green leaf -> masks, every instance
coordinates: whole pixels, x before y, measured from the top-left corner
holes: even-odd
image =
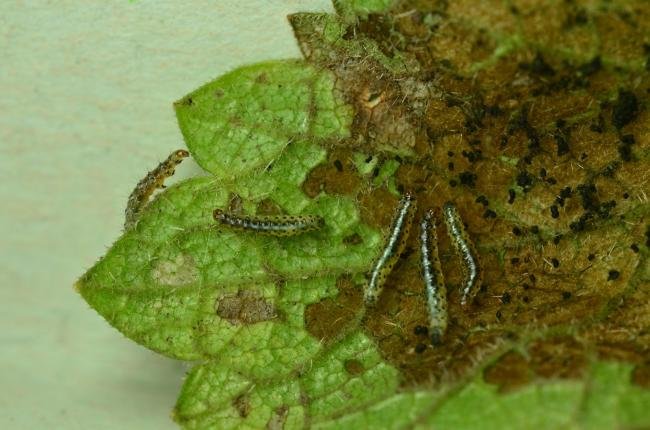
[[[338,139],[345,137],[349,131],[351,113],[349,107],[336,100],[332,91],[333,81],[328,73],[319,72],[299,61],[286,61],[273,63],[263,63],[239,69],[209,83],[183,98],[175,104],[179,125],[193,157],[205,169],[220,179],[231,181],[262,171],[281,155],[286,148],[296,140],[307,139],[325,140],[329,138]]]
[[[542,383],[505,395],[498,393],[494,386],[489,385],[480,380],[476,380],[448,398],[439,402],[426,424],[421,428],[483,428],[487,429],[524,428],[546,429],[567,428],[609,429],[614,428],[639,428],[647,426],[648,415],[641,405],[647,405],[650,400],[650,392],[631,385],[629,381],[631,366],[612,363],[598,363],[593,366],[590,376],[590,382],[566,381],[557,381]]]
[[[280,380],[262,385],[242,376],[227,366],[211,363],[196,366],[188,376],[175,410],[175,418],[187,429],[216,428],[262,428],[271,423],[283,424],[289,428],[298,428],[303,425],[305,417],[304,408],[301,403],[301,395],[298,383],[293,381]]]
[[[365,270],[379,242],[378,233],[361,224],[353,201],[349,198],[320,195],[313,199],[306,198],[300,187],[308,171],[323,161],[324,150],[316,142],[345,137],[344,124],[349,123],[349,108],[333,99],[331,78],[295,61],[288,61],[246,67],[203,87],[177,103],[180,124],[185,131],[192,154],[214,173],[215,177],[191,179],[170,188],[148,205],[137,225],[116,242],[105,257],[80,280],[78,287],[85,299],[112,324],[126,335],[152,349],[178,359],[197,359],[217,356],[244,374],[265,377],[283,375],[301,366],[320,349],[319,342],[306,332],[298,313],[309,301],[287,302],[284,294],[294,294],[293,289],[309,289],[312,299],[333,294],[333,275]],[[244,207],[253,208],[265,201],[271,201],[288,214],[306,212],[322,216],[328,225],[322,231],[292,238],[261,237],[217,228],[211,217],[213,208],[228,206],[230,196],[237,194],[244,200]],[[229,130],[233,137],[217,151],[212,143],[220,131]],[[236,306],[256,308],[247,318],[227,317]],[[343,238],[355,234],[362,240],[355,246],[343,243]],[[223,125],[224,117],[241,125],[241,130]],[[259,150],[275,144],[276,152]],[[254,105],[264,120],[259,123]],[[305,112],[290,109],[303,105]],[[236,102],[245,98],[251,103]]]
[[[631,366],[618,363],[599,363],[594,366],[584,395],[582,404],[579,411],[578,420],[582,427],[592,429],[623,428],[641,428],[647,426],[649,421],[647,407],[650,402],[650,391],[631,384]]]

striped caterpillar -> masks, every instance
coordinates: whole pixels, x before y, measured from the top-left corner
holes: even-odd
[[[218,222],[231,228],[244,231],[253,231],[262,234],[277,236],[292,236],[320,229],[324,226],[324,220],[321,216],[310,215],[288,216],[290,215],[272,216],[241,216],[225,212],[220,209],[213,210],[213,218]]]
[[[421,272],[423,280],[429,318],[429,333],[432,346],[436,346],[441,343],[448,325],[447,300],[447,289],[444,282],[438,251],[434,211],[428,209],[420,220],[419,243]],[[371,270],[369,280],[364,289],[364,298],[367,306],[376,304],[385,282],[403,251],[411,229],[416,209],[416,201],[412,194],[406,193],[400,200],[396,208],[391,227],[383,248]],[[460,259],[464,277],[461,289],[461,304],[464,306],[471,302],[478,290],[481,280],[481,271],[477,254],[473,244],[466,231],[457,209],[451,202],[446,202],[442,209],[442,216],[453,245]]]
[[[189,156],[189,152],[185,150],[177,150],[173,152],[153,170],[148,173],[142,180],[140,180],[130,195],[128,201],[125,211],[125,231],[134,226],[139,218],[141,213],[148,203],[151,195],[158,188],[165,188],[164,183],[165,179],[173,175],[176,167],[185,158]]]

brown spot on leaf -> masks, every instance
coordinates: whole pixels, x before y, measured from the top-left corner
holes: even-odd
[[[257,205],[256,214],[266,216],[272,216],[284,214],[282,210],[272,199],[262,199]]]
[[[337,280],[338,294],[335,298],[328,298],[316,303],[308,305],[305,311],[305,326],[308,332],[318,339],[328,342],[343,336],[346,331],[354,327],[362,308],[362,289],[353,283],[351,279],[347,276],[342,276]]]
[[[271,417],[267,423],[266,428],[268,430],[280,430],[284,429],[284,427],[289,411],[289,406],[283,405],[276,409]]]
[[[509,351],[498,359],[495,363],[486,368],[483,375],[485,381],[499,386],[500,392],[505,392],[510,391],[528,383],[531,378],[531,371],[529,361],[519,353],[514,351]]]
[[[359,361],[354,359],[345,360],[344,365],[345,370],[350,374],[350,375],[355,376],[362,374],[364,372],[364,368],[363,364]]]
[[[228,212],[236,214],[240,214],[242,211],[243,203],[242,199],[239,195],[235,193],[231,193],[229,197],[228,210]]]
[[[632,373],[631,378],[632,383],[643,388],[650,389],[650,363],[646,362],[646,363],[639,365],[635,367]]]
[[[266,73],[261,73],[255,78],[255,82],[259,84],[264,84],[268,82],[268,77]]]
[[[248,394],[245,393],[240,395],[233,400],[232,405],[235,409],[241,418],[246,418],[250,413],[252,407],[250,403],[250,398]]]
[[[584,348],[572,338],[567,337],[536,341],[530,346],[528,352],[530,356],[531,366],[537,375],[546,378],[550,378],[577,379],[582,377],[586,370],[587,360]]]
[[[385,93],[381,92],[371,92],[369,88],[366,87],[359,95],[360,102],[364,108],[368,110],[372,110],[385,100]]]
[[[399,199],[392,194],[386,189],[382,187],[373,189],[363,193],[359,196],[361,216],[363,222],[377,228],[388,228],[394,215],[396,206]]]
[[[174,103],[175,107],[185,106],[190,107],[194,105],[194,101],[191,96],[187,96],[179,100]]]
[[[352,235],[347,236],[343,238],[343,243],[350,245],[358,245],[362,243],[363,241],[362,237],[358,234],[357,233],[353,233]]]
[[[218,316],[228,321],[234,325],[243,325],[252,324],[273,319],[278,317],[278,312],[273,303],[264,298],[257,292],[249,290],[240,290],[237,294],[221,296],[215,301],[215,309]]]
[[[416,139],[416,134],[410,119],[410,111],[395,100],[399,93],[395,87],[378,87],[374,85],[366,86],[361,85],[361,93],[352,100],[357,107],[353,121],[353,130],[357,130],[364,135],[376,146],[391,148],[398,152],[406,152],[413,149]]]
[[[650,355],[650,332],[647,328],[650,324],[650,302],[647,297],[647,286],[650,282],[647,278],[633,291],[626,296],[619,298],[614,298],[610,303],[609,312],[603,320],[585,329],[583,335],[587,340],[595,345],[601,359],[624,361],[641,365]]]
[[[157,284],[172,286],[177,286],[190,284],[197,281],[199,277],[199,272],[193,257],[185,254],[178,254],[175,258],[167,260],[163,260],[155,262],[152,272],[152,277]]]
[[[355,195],[357,189],[361,183],[361,179],[352,160],[352,152],[341,148],[333,148],[328,155],[328,160],[312,169],[303,183],[303,190],[309,197],[315,197],[322,192],[335,195]]]

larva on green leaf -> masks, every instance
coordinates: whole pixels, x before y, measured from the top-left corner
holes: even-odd
[[[382,252],[380,256],[375,263],[370,275],[370,279],[365,288],[364,295],[364,299],[367,304],[375,304],[382,290],[386,280],[403,250],[410,232],[416,207],[416,203],[414,198],[410,193],[406,193],[399,201],[389,234]]]
[[[481,281],[481,272],[477,253],[473,244],[466,231],[461,218],[455,206],[451,202],[447,202],[443,207],[443,217],[449,234],[456,251],[460,258],[464,276],[463,285],[461,289],[461,304],[466,305],[473,299],[477,292]]]
[[[277,236],[292,236],[320,229],[325,225],[324,220],[321,216],[310,215],[288,216],[290,215],[272,216],[241,216],[225,212],[220,209],[213,210],[213,218],[218,222],[231,228],[240,230],[257,232],[263,234]]]
[[[175,167],[185,158],[189,156],[189,152],[185,150],[177,150],[173,152],[153,170],[148,173],[142,180],[140,180],[129,197],[125,213],[125,229],[127,230],[133,226],[137,221],[142,211],[149,201],[150,197],[157,188],[164,188],[164,180],[175,173]]]
[[[425,293],[427,301],[427,308],[429,316],[429,332],[432,346],[436,346],[441,343],[448,324],[447,299],[447,292],[441,268],[438,250],[438,242],[435,223],[435,218],[432,210],[428,210],[424,215],[420,223],[420,234],[419,238],[422,276],[425,286]]]

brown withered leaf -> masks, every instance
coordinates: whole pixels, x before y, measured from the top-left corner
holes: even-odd
[[[395,189],[416,193],[420,212],[455,202],[478,249],[483,271],[483,287],[469,310],[460,308],[458,288],[462,272],[446,234],[440,234],[441,259],[450,292],[450,325],[444,346],[413,355],[413,346],[424,341],[414,328],[427,320],[416,252],[406,252],[389,280],[378,306],[365,318],[365,330],[377,340],[383,356],[403,372],[405,387],[423,387],[434,381],[455,381],[515,346],[524,352],[526,372],[546,378],[578,378],[593,357],[608,357],[640,365],[650,357],[650,271],[647,260],[650,237],[648,192],[650,168],[650,71],[650,5],[646,2],[587,2],[485,1],[425,2],[399,1],[386,11],[351,17],[301,13],[289,17],[307,62],[334,73],[337,91],[355,108],[352,136],[329,148],[335,159],[351,159],[354,152],[368,153],[381,164],[396,160]],[[359,180],[317,167],[306,183],[359,198],[365,222],[386,230],[397,198],[383,186],[359,187]],[[507,386],[528,376],[492,371],[490,381]],[[319,319],[318,328],[339,326]],[[410,250],[418,249],[415,238],[410,238]],[[326,312],[335,319],[340,313]]]

